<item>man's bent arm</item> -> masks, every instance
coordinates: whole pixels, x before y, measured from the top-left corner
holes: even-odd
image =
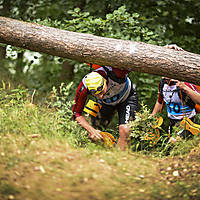
[[[194,103],[199,104],[200,104],[200,93],[198,93],[198,92],[193,90],[182,82],[179,82],[175,85],[179,86],[182,90],[183,89],[186,94],[192,99]]]
[[[161,104],[157,101],[152,112],[153,117],[157,112],[159,112],[161,110],[162,106],[162,104]]]
[[[93,140],[94,140],[94,141],[99,139],[103,139],[101,135],[98,133],[101,131],[97,130],[90,125],[85,118],[86,117],[81,116],[77,116],[79,117],[76,117],[76,120],[80,126],[87,130],[89,134],[88,137]]]

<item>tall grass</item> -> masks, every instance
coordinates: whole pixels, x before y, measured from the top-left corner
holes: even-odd
[[[0,133],[4,135],[9,134],[18,135],[22,135],[26,137],[57,138],[68,141],[67,142],[71,145],[75,147],[84,147],[91,144],[91,142],[88,138],[86,133],[72,118],[72,101],[67,101],[67,91],[70,89],[61,85],[59,91],[53,88],[51,98],[48,98],[48,102],[44,105],[36,105],[32,103],[32,94],[29,94],[29,91],[19,86],[19,87],[15,89],[7,88],[0,88]]]
[[[72,83],[67,85],[61,84],[59,89],[53,88],[50,96],[47,100],[47,103],[43,105],[37,105],[33,104],[33,93],[30,94],[28,90],[19,86],[18,88],[12,89],[4,84],[4,88],[0,88],[0,133],[4,135],[9,134],[22,135],[26,137],[58,138],[66,141],[74,147],[100,148],[98,144],[94,144],[88,139],[86,131],[77,124],[72,118],[72,109],[73,101],[68,100],[69,93]],[[155,119],[150,116],[150,111],[146,105],[142,105],[140,110],[136,115],[136,120],[130,123],[131,127],[131,132],[130,136],[131,142],[131,151],[139,151],[142,153],[160,157],[168,155],[178,155],[182,155],[188,152],[198,144],[199,137],[194,137],[189,140],[182,140],[173,145],[168,142],[168,135],[160,126],[158,129],[160,134],[159,138],[154,137],[149,140],[146,139],[149,132],[152,132],[155,136],[156,132],[151,126],[155,125]]]
[[[68,100],[67,96],[70,89],[70,84],[66,86],[63,84],[57,89],[53,88],[51,95],[47,98],[47,102],[43,105],[35,105],[33,99],[33,93],[22,87],[14,88],[6,87],[6,83],[5,87],[0,89],[0,195],[0,199],[47,199],[51,200],[58,199],[128,199],[193,199],[199,197],[199,191],[195,189],[199,187],[198,178],[199,170],[197,156],[194,151],[194,157],[177,159],[171,158],[164,159],[164,144],[159,146],[159,142],[153,146],[147,141],[141,140],[144,145],[137,153],[133,152],[134,148],[126,152],[119,151],[118,149],[107,149],[100,144],[93,143],[88,139],[87,134],[72,118],[71,110],[73,102]],[[184,155],[192,149],[197,146],[200,138],[196,137],[188,141],[184,141],[173,146],[170,150],[170,155]],[[132,147],[140,142],[140,136],[132,141]],[[145,113],[141,112],[147,116],[149,111],[146,107]],[[138,118],[141,124],[143,123],[145,128],[145,122]],[[145,133],[144,128],[141,132],[137,128],[138,133]],[[163,159],[157,158],[152,158],[159,155]],[[174,176],[173,174],[177,175],[177,170],[180,176]],[[190,159],[196,159],[195,162]]]

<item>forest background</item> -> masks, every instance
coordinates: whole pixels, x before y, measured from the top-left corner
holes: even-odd
[[[64,199],[63,183],[73,188],[84,183],[89,184],[91,178],[101,192],[90,194],[97,199],[108,199],[112,197],[116,199],[130,199],[134,196],[143,199],[145,194],[147,199],[169,199],[173,197],[177,199],[191,199],[200,196],[196,188],[200,183],[195,181],[198,177],[199,170],[195,166],[199,163],[192,163],[195,159],[189,157],[189,161],[184,166],[180,165],[182,157],[172,161],[167,161],[161,164],[158,162],[159,170],[152,168],[152,177],[142,165],[135,166],[135,171],[131,172],[132,165],[128,164],[128,160],[133,162],[146,163],[146,167],[152,167],[156,162],[146,159],[137,160],[138,156],[132,157],[123,153],[112,154],[101,153],[95,147],[92,152],[87,152],[81,157],[63,144],[67,143],[63,138],[67,137],[67,142],[76,147],[85,147],[88,142],[81,129],[71,122],[71,108],[77,86],[84,75],[90,71],[88,65],[75,61],[41,53],[34,52],[4,44],[0,44],[0,65],[1,107],[0,111],[1,121],[0,125],[1,139],[1,154],[0,193],[2,198],[10,199],[32,195],[32,199],[52,199],[55,192],[60,194],[59,199]],[[187,51],[199,54],[200,46],[200,17],[199,13],[200,7],[200,0],[194,0],[103,0],[99,1],[91,0],[73,0],[69,1],[63,0],[17,0],[13,1],[7,0],[0,0],[0,15],[11,18],[58,28],[70,31],[93,34],[98,36],[149,43],[161,46],[168,44],[176,44]],[[148,109],[152,110],[156,100],[158,91],[159,76],[131,71],[130,75],[131,79],[136,85],[140,103],[147,105]],[[76,176],[73,171],[69,176],[62,175],[66,179],[74,178],[70,186],[58,176],[48,185],[49,177],[55,177],[47,171],[59,173],[68,166],[64,161],[69,162],[77,159],[81,160],[77,165],[80,173]],[[103,188],[97,184],[98,174],[103,169],[98,169],[96,162],[97,157],[100,163],[106,167],[107,171],[114,169],[119,174],[114,180],[117,187],[120,185],[122,193],[114,188],[107,187],[113,184],[111,175],[106,174],[102,177],[109,183]],[[166,179],[168,185],[173,184],[170,190],[165,192],[165,182],[157,188],[151,188],[141,189],[143,184],[162,180]],[[177,181],[177,167],[182,170],[192,169],[191,174],[196,174],[196,179],[190,180],[186,175]],[[175,148],[175,154],[183,154],[192,150],[199,140],[183,146]],[[54,153],[58,158],[52,161],[52,157],[42,158],[48,152]],[[38,185],[40,178],[47,183],[46,188],[44,183],[39,190]],[[116,128],[117,120],[116,118],[111,125],[111,132]],[[144,181],[144,175],[137,175],[145,171],[150,178]],[[89,188],[85,188],[77,193],[84,199],[88,199],[88,196],[81,196],[82,192]],[[27,108],[26,99],[38,107],[32,106]],[[84,162],[90,156],[92,167]],[[57,108],[62,108],[65,104],[64,113],[57,112]],[[136,194],[132,193],[133,182],[137,189]],[[72,200],[78,198],[68,191],[66,195],[71,195]],[[92,169],[94,174],[82,170],[87,168]],[[38,171],[42,172],[42,176],[36,181]],[[68,152],[67,157],[63,159],[62,152]],[[51,102],[53,92],[57,101]],[[162,115],[167,123],[166,113],[164,110]],[[129,179],[129,174],[138,178]],[[29,183],[29,177],[32,177],[33,184]],[[122,188],[123,183],[131,185]],[[34,167],[27,171],[29,164]],[[50,109],[56,106],[56,112]],[[161,155],[158,150],[157,155]],[[19,187],[24,184],[24,188]],[[33,137],[27,137],[27,134]],[[42,107],[46,106],[47,110]],[[126,193],[127,189],[130,193]]]
[[[57,1],[25,1],[21,0],[12,2],[8,0],[0,1],[0,14],[4,16],[25,21],[40,23],[44,25],[50,26],[76,32],[89,33],[99,36],[128,40],[137,41],[163,46],[167,44],[176,44],[186,50],[198,54],[200,49],[199,28],[199,11],[200,2],[196,0],[188,1],[189,0],[181,1],[144,1],[96,1]],[[38,96],[44,96],[51,90],[53,86],[59,86],[61,82],[69,83],[73,80],[71,91],[74,95],[69,95],[70,100],[73,99],[76,88],[83,76],[90,71],[88,66],[82,63],[49,55],[36,53],[2,44],[0,50],[1,64],[0,69],[1,73],[1,77],[8,77],[13,79],[16,85],[21,84],[32,90],[36,89]],[[132,72],[130,76],[133,81],[136,85],[140,101],[146,104],[152,109],[156,100],[157,94],[157,88],[160,77],[143,73]]]

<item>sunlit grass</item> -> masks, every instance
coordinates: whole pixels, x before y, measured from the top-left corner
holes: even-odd
[[[179,143],[173,147],[171,156],[156,157],[151,153],[141,151],[136,153],[131,150],[123,152],[116,148],[110,149],[98,144],[94,144],[87,138],[87,134],[71,118],[70,104],[62,112],[51,104],[48,106],[42,106],[30,104],[29,98],[23,92],[21,97],[13,98],[12,101],[4,99],[0,105],[0,199],[47,199],[51,200],[60,199],[100,199],[171,199],[169,198],[180,199],[195,198],[200,196],[199,191],[194,189],[200,186],[199,179],[199,149],[198,147],[199,141],[198,137]]]

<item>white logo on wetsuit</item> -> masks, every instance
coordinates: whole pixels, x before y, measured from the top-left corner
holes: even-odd
[[[128,123],[128,121],[130,117],[130,105],[127,105],[126,108],[125,123]]]

